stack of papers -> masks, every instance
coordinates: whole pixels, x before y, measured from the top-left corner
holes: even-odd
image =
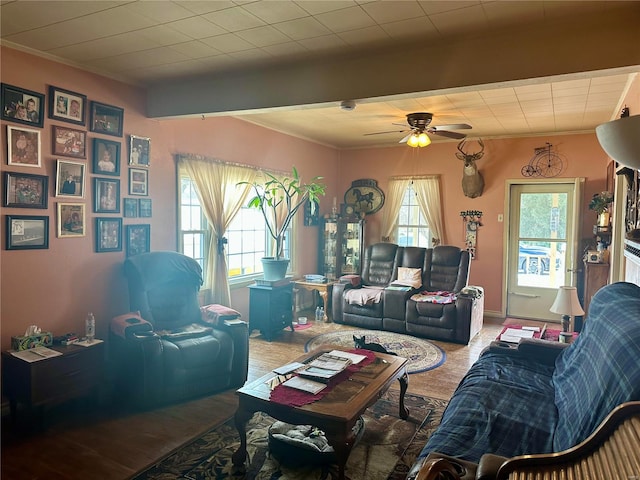
[[[534,334],[534,330],[524,329],[507,328],[500,336],[500,341],[511,343],[519,343],[521,338],[533,338]]]
[[[14,356],[30,363],[51,358],[62,355],[63,354],[59,352],[46,347],[40,346],[31,349],[19,351],[13,351],[10,353]]]
[[[322,383],[311,380],[297,376],[295,376],[283,383],[285,386],[308,392],[314,394],[316,394],[328,386]]]

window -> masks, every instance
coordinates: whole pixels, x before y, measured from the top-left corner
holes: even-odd
[[[246,206],[241,208],[236,216],[231,222],[225,234],[227,241],[225,248],[227,256],[228,279],[240,279],[244,277],[263,273],[261,258],[265,256],[270,256],[274,242],[268,233],[264,219],[260,211]],[[197,260],[204,270],[208,253],[209,237],[209,228],[198,199],[195,184],[189,177],[183,174],[181,178],[180,199],[180,249],[182,253]],[[285,258],[291,258],[291,240],[293,233],[291,226],[285,238],[284,253]]]
[[[423,214],[418,204],[416,193],[410,183],[404,194],[402,203],[399,214],[397,234],[396,235],[398,245],[402,246],[431,247],[431,235],[429,227]]]

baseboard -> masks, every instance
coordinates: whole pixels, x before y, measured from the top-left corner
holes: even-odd
[[[505,318],[504,314],[498,311],[494,311],[488,310],[485,309],[483,313],[485,318],[494,318],[503,321]]]

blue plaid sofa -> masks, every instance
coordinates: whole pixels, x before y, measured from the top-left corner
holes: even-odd
[[[559,452],[574,446],[587,438],[616,406],[627,401],[640,400],[640,287],[630,283],[618,282],[604,287],[597,292],[590,304],[589,315],[580,336],[571,345],[534,340],[522,341],[516,348],[495,342],[483,352],[459,384],[445,411],[440,425],[429,439],[407,478],[414,478],[426,458],[451,457],[468,470],[474,470],[484,454],[492,454],[507,458],[527,454]]]

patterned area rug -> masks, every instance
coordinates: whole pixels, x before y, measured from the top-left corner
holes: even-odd
[[[309,351],[324,344],[330,344],[350,348],[354,347],[353,336],[364,336],[367,343],[378,343],[382,345],[389,351],[408,359],[408,373],[412,374],[432,370],[443,364],[446,359],[446,353],[439,347],[426,340],[406,335],[390,332],[371,330],[341,330],[320,335],[309,340],[305,346],[305,352]]]
[[[245,469],[239,471],[232,465],[231,456],[239,444],[239,438],[232,419],[202,435],[191,443],[182,447],[151,468],[135,476],[132,480],[235,480],[246,479],[269,480],[326,480],[337,477],[337,469],[334,465],[296,467],[281,463],[268,454],[268,428],[275,420],[264,413],[256,413],[247,426],[248,460]],[[390,389],[377,403],[367,410],[364,416],[365,430],[360,442],[353,448],[346,466],[346,476],[352,480],[400,480],[405,478],[411,466],[430,435],[438,425],[447,402],[443,400],[421,397],[409,394],[405,395],[405,405],[409,408],[410,416],[408,420],[401,420],[398,415],[398,402],[399,392]]]

